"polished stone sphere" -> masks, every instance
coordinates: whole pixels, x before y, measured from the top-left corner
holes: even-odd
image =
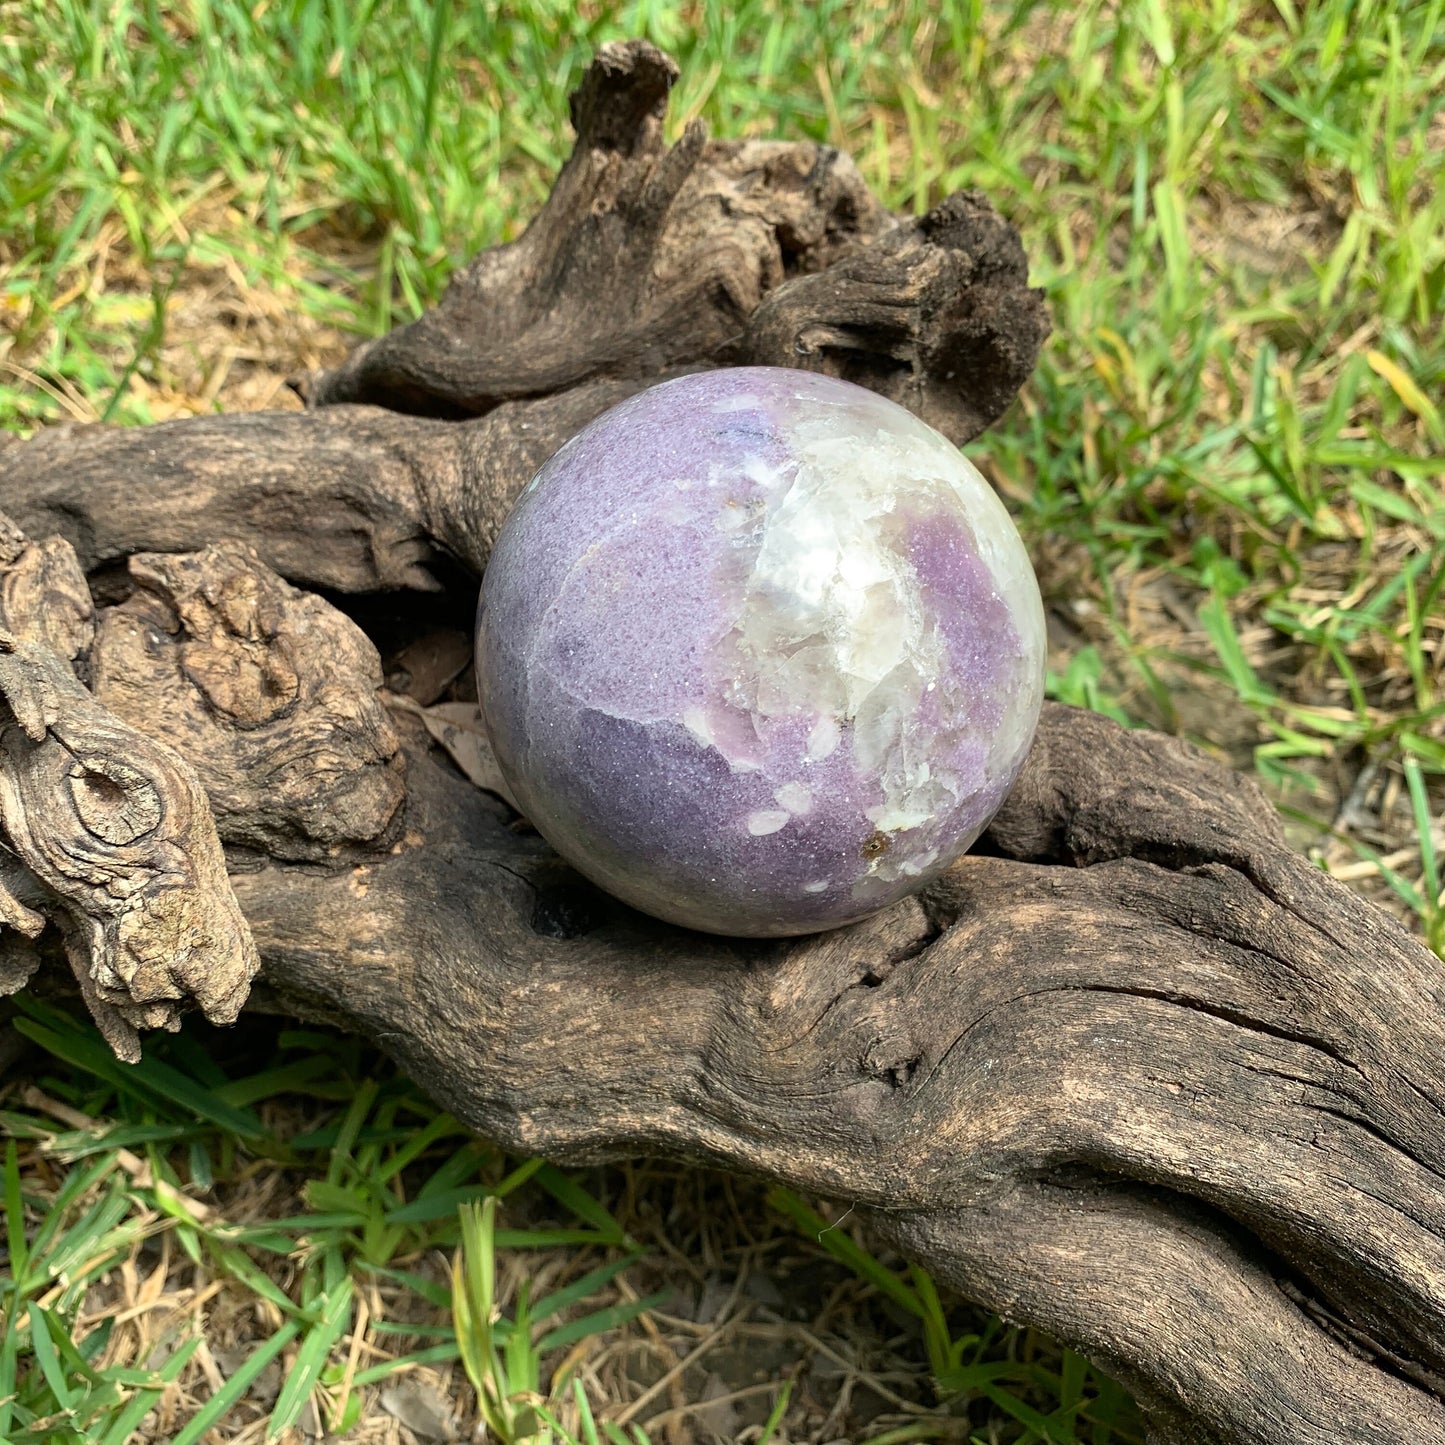
[[[1015,526],[993,491],[953,444],[903,408],[853,384],[788,368],[715,369],[656,385],[604,413],[555,453],[520,496],[499,537],[484,580],[477,636],[478,688],[496,756],[527,818],[574,867],[623,900],[669,921],[722,934],[789,935],[831,928],[866,916],[932,880],[974,842],[1015,781],[1035,731],[1045,683],[1044,619],[1037,583]]]

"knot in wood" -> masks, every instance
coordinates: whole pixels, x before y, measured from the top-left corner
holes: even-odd
[[[117,846],[130,844],[154,831],[161,821],[163,809],[159,795],[151,782],[142,772],[118,758],[92,759],[76,761],[69,774],[69,785],[72,802],[83,826],[93,837]]]

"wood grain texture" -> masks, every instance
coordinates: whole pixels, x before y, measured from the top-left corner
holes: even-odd
[[[33,544],[9,518],[0,517],[0,820],[4,865],[0,870],[0,995],[26,985],[40,960],[32,945],[50,922],[59,929],[82,994],[107,1042],[123,1060],[139,1058],[139,1029],[178,1026],[183,1007],[194,1002],[215,1022],[235,1021],[258,966],[257,952],[232,894],[210,804],[192,768],[152,730],[133,727],[102,705],[74,674],[92,649],[93,608],[76,556],[58,537]]]

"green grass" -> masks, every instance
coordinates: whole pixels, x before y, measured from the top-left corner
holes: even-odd
[[[1445,2],[1188,0],[819,3],[429,4],[419,0],[20,0],[0,14],[0,425],[22,433],[72,415],[133,423],[225,404],[233,377],[288,369],[325,328],[370,335],[417,314],[472,251],[518,233],[568,149],[564,99],[599,41],[643,33],[682,62],[668,126],[701,114],[718,134],[814,137],[845,147],[890,206],[919,213],[955,187],[980,185],[1020,228],[1056,325],[1035,377],[1007,419],[970,449],[1014,506],[1063,636],[1050,686],[1061,699],[1181,732],[1260,772],[1317,858],[1409,917],[1436,951],[1445,949],[1440,864],[1445,729]],[[297,1035],[258,1073],[220,1078],[178,1040],[154,1047],[145,1072],[107,1066],[92,1037],[38,1013],[26,1025],[66,1069],[47,1088],[102,1123],[62,1133],[8,1101],[10,1258],[0,1363],[0,1436],[38,1430],[117,1441],[155,1400],[162,1377],[197,1368],[177,1353],[105,1368],[109,1339],[80,1325],[84,1280],[160,1233],[271,1313],[266,1349],[305,1364],[273,1408],[282,1424],[315,1395],[343,1424],[372,1365],[340,1365],[366,1279],[425,1291],[408,1259],[458,1243],[457,1209],[502,1189],[505,1169],[396,1081],[347,1093],[320,1043]],[[899,1441],[965,1429],[996,1440],[1128,1440],[1127,1407],[1080,1363],[987,1329],[940,1330],[922,1283],[861,1253],[844,1262],[917,1328],[920,1370],[977,1369],[936,1416],[897,1427]],[[180,1199],[266,1169],[313,1172],[295,1218],[253,1225],[191,1212]],[[495,1341],[466,1362],[480,1389],[539,1391],[538,1362]],[[306,1090],[337,1095],[324,1133],[283,1139],[261,1116],[274,1099]],[[540,1407],[584,1440],[605,1403],[549,1379]],[[618,1243],[585,1214],[554,1224],[594,1269]],[[458,1333],[434,1320],[411,1354],[457,1358]],[[152,1171],[144,1186],[113,1163],[120,1146]],[[553,1175],[514,1182],[534,1194]]]
[[[305,1410],[338,1434],[355,1427],[369,1392],[419,1366],[460,1365],[475,1387],[481,1415],[496,1440],[647,1445],[646,1430],[614,1425],[579,1373],[587,1350],[673,1298],[673,1290],[618,1293],[618,1282],[650,1261],[588,1181],[534,1161],[515,1163],[477,1142],[359,1041],[250,1023],[237,1033],[153,1039],[139,1066],[116,1067],[96,1045],[89,1023],[22,996],[17,1026],[49,1059],[37,1072],[38,1091],[0,1101],[6,1234],[0,1265],[0,1438],[18,1445],[122,1445],[191,1364],[207,1335],[184,1308],[169,1313],[158,1331],[134,1331],[122,1280],[176,1262],[230,1294],[253,1317],[222,1384],[203,1388],[169,1440],[192,1445],[228,1418],[273,1360],[287,1360],[285,1381],[268,1408],[267,1439],[295,1426]],[[931,1399],[875,1440],[1136,1441],[1134,1407],[1119,1389],[1078,1358],[943,1305],[926,1273],[885,1262],[788,1191],[772,1190],[751,1230],[798,1237],[857,1276],[865,1296],[892,1306],[919,1378],[932,1377]],[[564,1267],[537,1291],[505,1264],[522,1256],[534,1270],[549,1253]],[[381,1348],[382,1359],[360,1364],[352,1342],[360,1334]],[[778,1426],[791,1385],[777,1380]],[[266,1179],[269,1198],[258,1206],[250,1185]],[[247,1071],[258,1042],[266,1047],[261,1069]]]
[[[268,1436],[292,1426],[314,1396],[322,1419],[342,1432],[356,1423],[363,1390],[417,1363],[443,1363],[463,1357],[444,1281],[415,1272],[430,1253],[456,1249],[473,1200],[493,1210],[520,1191],[553,1200],[565,1223],[491,1232],[489,1249],[568,1250],[578,1261],[599,1253],[610,1257],[530,1307],[531,1328],[514,1331],[517,1343],[544,1355],[623,1324],[659,1302],[657,1296],[585,1312],[575,1308],[604,1289],[639,1258],[616,1219],[573,1179],[535,1160],[510,1167],[357,1042],[290,1030],[268,1040],[274,1051],[261,1072],[232,1074],[192,1040],[157,1044],[137,1067],[108,1065],[88,1026],[49,1006],[23,999],[17,1027],[64,1071],[42,1079],[41,1098],[3,1111],[6,1256],[0,1271],[0,1439],[16,1442],[124,1441],[154,1394],[190,1360],[200,1336],[155,1341],[158,1360],[102,1365],[114,1319],[86,1332],[78,1326],[88,1288],[165,1237],[207,1277],[234,1284],[270,1317],[269,1333],[174,1437],[176,1445],[199,1440],[238,1400],[271,1358],[294,1346],[292,1362],[269,1415]],[[354,1324],[361,1294],[383,1280],[439,1316],[420,1323],[369,1315],[371,1334],[413,1346],[350,1374],[335,1357]],[[297,1212],[247,1210],[241,1200],[246,1178],[260,1167],[296,1188]],[[320,1126],[300,1130],[264,1121],[256,1106],[281,1101],[319,1111]],[[227,1211],[194,1204],[196,1194],[217,1192],[233,1206]],[[69,1109],[86,1120],[79,1128],[59,1129],[53,1116]]]

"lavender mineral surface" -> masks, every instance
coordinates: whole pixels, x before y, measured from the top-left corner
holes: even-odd
[[[656,386],[609,411],[561,448],[530,483],[502,531],[485,577],[478,631],[478,679],[495,753],[527,817],[574,866],[627,903],[677,923],[724,934],[789,935],[834,927],[868,915],[936,877],[976,839],[1013,784],[1035,731],[1044,684],[1044,620],[1037,583],[1015,527],[991,488],[952,444],[904,409],[850,383],[789,369],[747,368],[692,375]]]

